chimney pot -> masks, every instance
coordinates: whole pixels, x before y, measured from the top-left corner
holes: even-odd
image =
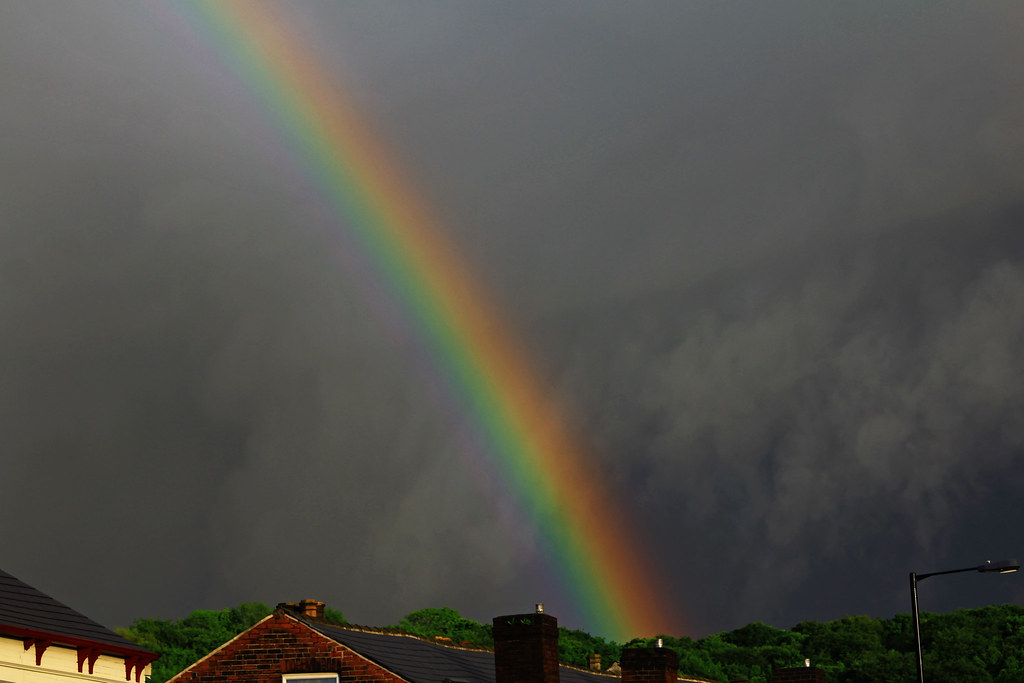
[[[543,603],[536,603],[535,610],[536,614],[540,614],[544,612],[544,607]]]
[[[311,618],[315,618],[319,619],[324,617],[324,611],[325,603],[320,601],[310,599],[300,600],[298,605],[300,612],[306,616]]]
[[[534,613],[502,616],[493,618],[495,683],[559,683],[558,644],[558,633],[557,618],[539,611]]]
[[[642,648],[623,648],[620,664],[622,671],[622,683],[676,683],[678,676],[678,657],[675,651],[669,648],[646,647]]]

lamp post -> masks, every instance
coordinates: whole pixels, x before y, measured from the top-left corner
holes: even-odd
[[[1015,559],[1008,559],[994,562],[988,561],[980,565],[965,568],[918,574],[914,572],[909,573],[913,621],[915,636],[918,683],[924,683],[922,648],[918,604],[917,585],[918,581],[934,576],[973,571],[984,573],[1010,573],[1020,570],[1020,564]]]

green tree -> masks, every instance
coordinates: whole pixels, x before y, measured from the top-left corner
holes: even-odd
[[[339,610],[325,606],[324,613],[324,618],[328,621],[339,624],[344,624],[348,623],[342,612]]]
[[[455,643],[464,643],[484,647],[493,647],[492,627],[463,617],[454,609],[447,607],[422,609],[408,614],[394,627],[420,636],[448,638]]]
[[[606,669],[613,663],[620,659],[622,646],[580,630],[572,630],[559,626],[559,660],[566,663],[581,667],[588,667],[588,657],[593,654],[600,654],[602,669]]]
[[[737,646],[750,648],[793,644],[801,639],[798,633],[769,626],[759,622],[754,622],[728,633],[722,634],[722,639]]]

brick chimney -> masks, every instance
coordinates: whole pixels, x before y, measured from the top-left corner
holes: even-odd
[[[783,668],[775,669],[772,674],[771,683],[826,683],[825,672],[817,667],[812,667],[808,665],[803,667]]]
[[[492,620],[494,641],[495,683],[559,683],[557,618],[543,613],[543,607],[539,604],[536,613],[512,615],[496,617]]]
[[[305,616],[312,618],[322,619],[324,616],[324,611],[325,603],[320,601],[309,599],[303,599],[298,604],[299,611]]]
[[[601,655],[598,653],[593,653],[588,656],[588,669],[592,671],[601,672]]]
[[[676,683],[678,675],[678,657],[675,651],[661,647],[647,647],[643,648],[623,648],[620,664],[622,672],[622,683]]]

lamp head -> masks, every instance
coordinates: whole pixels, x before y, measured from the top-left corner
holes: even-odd
[[[1005,559],[993,562],[987,561],[976,569],[980,572],[987,573],[1009,573],[1019,571],[1020,565],[1018,561],[1014,559]]]

